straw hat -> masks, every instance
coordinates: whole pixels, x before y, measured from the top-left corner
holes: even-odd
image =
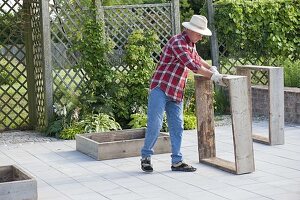
[[[207,20],[205,16],[199,15],[193,15],[190,21],[191,22],[183,22],[182,25],[186,28],[193,31],[201,34],[202,35],[211,36],[212,34],[212,33],[207,27]]]

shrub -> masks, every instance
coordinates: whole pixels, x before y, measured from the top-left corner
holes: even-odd
[[[229,111],[230,105],[229,98],[226,92],[226,90],[219,88],[215,88],[214,95],[214,112],[217,114],[227,114],[231,111]]]
[[[131,120],[128,125],[132,128],[139,128],[146,127],[147,125],[147,115],[142,113],[134,113],[136,114],[131,114]]]
[[[129,123],[130,127],[133,128],[138,128],[147,127],[147,115],[143,113],[136,113],[131,115],[131,120]],[[187,130],[195,129],[196,127],[196,116],[192,114],[185,114],[184,117],[184,129]],[[167,132],[168,130],[167,119],[165,113],[164,115],[163,122],[162,131]]]
[[[86,116],[83,120],[78,123],[86,125],[84,127],[85,132],[90,132],[88,133],[95,132],[101,132],[113,130],[117,130],[121,129],[121,127],[118,122],[116,122],[114,118],[106,114],[102,113],[97,113],[99,114],[94,114]]]
[[[195,115],[193,114],[185,114],[184,117],[184,130],[191,130],[196,128],[197,126],[197,119]]]
[[[82,103],[87,105],[86,108],[90,110],[85,112],[99,112],[112,113],[114,104],[113,99],[117,86],[115,83],[115,71],[110,65],[108,60],[109,53],[111,53],[114,46],[114,44],[104,33],[103,22],[99,22],[92,18],[88,18],[84,23],[83,29],[79,35],[78,33],[74,45],[74,51],[80,53],[80,59],[79,64],[74,68],[77,70],[83,70],[88,78],[85,83],[81,84],[81,88],[82,94],[79,99]]]
[[[300,88],[300,60],[292,61],[288,59],[287,59],[280,62],[280,65],[284,67],[284,85],[287,87],[296,87]]]
[[[131,121],[129,123],[130,127],[133,128],[140,128],[147,127],[147,115],[144,113],[136,113],[131,115]],[[168,132],[168,126],[167,121],[166,114],[164,114],[163,119],[163,123],[161,131]]]

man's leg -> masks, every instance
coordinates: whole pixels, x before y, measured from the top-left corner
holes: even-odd
[[[182,102],[168,101],[166,105],[166,109],[168,125],[172,147],[172,156],[171,154],[172,160],[172,164],[175,163],[182,161],[181,146],[183,130],[183,104]]]
[[[168,101],[166,105],[166,110],[167,114],[168,124],[170,135],[172,146],[172,165],[171,167],[172,171],[176,171],[193,172],[197,169],[183,162],[182,157],[181,148],[183,129],[184,131],[183,110],[183,102],[178,103],[173,101]]]
[[[153,155],[153,148],[156,142],[160,132],[162,125],[163,118],[163,114],[165,109],[166,97],[165,93],[157,87],[150,92],[148,100],[147,124],[147,128],[146,132],[144,145],[141,151],[142,161],[142,168],[144,171],[149,171],[150,173],[152,167],[150,160],[151,155]],[[150,164],[151,168],[149,167],[148,167],[144,170],[143,165],[143,160],[145,164],[146,163],[144,166],[147,166]]]

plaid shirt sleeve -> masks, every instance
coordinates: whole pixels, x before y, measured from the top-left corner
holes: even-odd
[[[186,66],[189,69],[194,72],[195,72],[200,69],[201,65],[200,61],[201,59],[194,47],[190,47],[187,43],[182,40],[178,40],[173,44],[172,48],[174,55],[178,58],[182,65]]]

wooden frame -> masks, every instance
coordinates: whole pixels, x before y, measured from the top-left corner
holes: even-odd
[[[140,151],[144,144],[146,130],[144,127],[139,129],[128,129],[115,131],[111,131],[98,133],[92,133],[80,134],[76,135],[76,150],[81,152],[97,160],[106,160],[111,159],[132,157],[136,156],[140,156]],[[161,132],[154,147],[154,154],[171,153],[170,138],[169,134]]]
[[[236,66],[238,76],[239,75],[244,75],[248,77],[249,89],[248,87],[249,94],[249,98],[252,99],[251,84],[251,70],[260,71],[264,71],[268,72],[268,78],[269,100],[269,136],[267,137],[255,134],[252,135],[254,141],[257,142],[270,145],[280,145],[284,144],[284,82],[283,69],[282,67],[262,66],[246,65],[241,66]],[[251,110],[252,112],[252,104],[250,104]]]
[[[195,82],[197,125],[198,142],[199,162],[207,164],[232,173],[237,174],[251,173],[255,170],[254,163],[253,146],[251,134],[251,120],[250,105],[247,88],[248,89],[247,77],[243,76],[227,75],[229,76],[223,78],[225,83],[229,88],[229,92],[231,107],[232,121],[233,139],[235,162],[232,162],[216,157],[215,135],[214,126],[213,94],[213,85],[211,81],[200,75],[195,75]]]

